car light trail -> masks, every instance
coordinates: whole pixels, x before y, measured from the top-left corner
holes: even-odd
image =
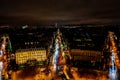
[[[59,54],[59,46],[58,39],[56,39],[55,52],[53,56],[53,66],[54,64],[53,70],[56,71],[57,67],[58,58]]]
[[[113,50],[111,50],[111,54],[110,58],[111,56],[110,63],[110,67],[109,72],[110,80],[117,80],[118,79],[117,70],[117,62],[116,64],[117,57],[116,59],[117,56],[116,51],[117,53],[115,41],[116,37],[113,37],[116,35],[112,32],[109,32],[109,35],[110,41],[112,45],[109,47]]]

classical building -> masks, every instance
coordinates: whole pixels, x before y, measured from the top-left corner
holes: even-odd
[[[83,65],[89,66],[87,65],[91,66],[95,66],[98,65],[96,66],[100,65],[100,64],[102,60],[102,52],[98,51],[87,50],[73,49],[72,49],[70,53],[71,53],[72,59],[73,61],[73,65],[78,66],[85,66]]]
[[[46,61],[47,58],[46,51],[45,49],[37,48],[33,48],[29,49],[21,49],[17,50],[15,54],[16,58],[16,64],[18,64],[19,65],[28,63],[28,61],[33,61],[34,60],[40,64],[40,62],[45,61]]]

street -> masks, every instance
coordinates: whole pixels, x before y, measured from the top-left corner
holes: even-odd
[[[35,71],[35,69],[33,70],[32,71],[30,70],[31,71],[26,70],[28,71],[23,71],[21,70],[12,72],[11,76],[11,80],[52,80],[50,79],[59,80],[63,80],[61,75],[61,77],[59,77],[55,76],[54,72],[52,70],[51,72],[47,74],[44,72],[40,72],[40,68],[36,69],[37,70],[39,71]],[[71,73],[73,77],[73,78],[68,79],[71,80],[110,80],[106,78],[108,77],[107,76],[110,74],[106,73],[101,72],[103,71],[97,71],[99,70],[95,71],[96,70],[92,71],[94,70],[89,71],[89,69],[87,74],[85,71],[85,73],[81,71],[82,72],[75,71],[77,70],[72,70]]]

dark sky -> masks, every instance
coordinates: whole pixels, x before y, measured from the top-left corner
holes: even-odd
[[[0,23],[42,23],[57,22],[66,23],[89,24],[119,24],[120,22],[120,0],[0,0]]]

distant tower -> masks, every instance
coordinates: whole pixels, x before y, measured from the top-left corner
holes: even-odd
[[[58,28],[58,23],[55,23],[55,28]]]

